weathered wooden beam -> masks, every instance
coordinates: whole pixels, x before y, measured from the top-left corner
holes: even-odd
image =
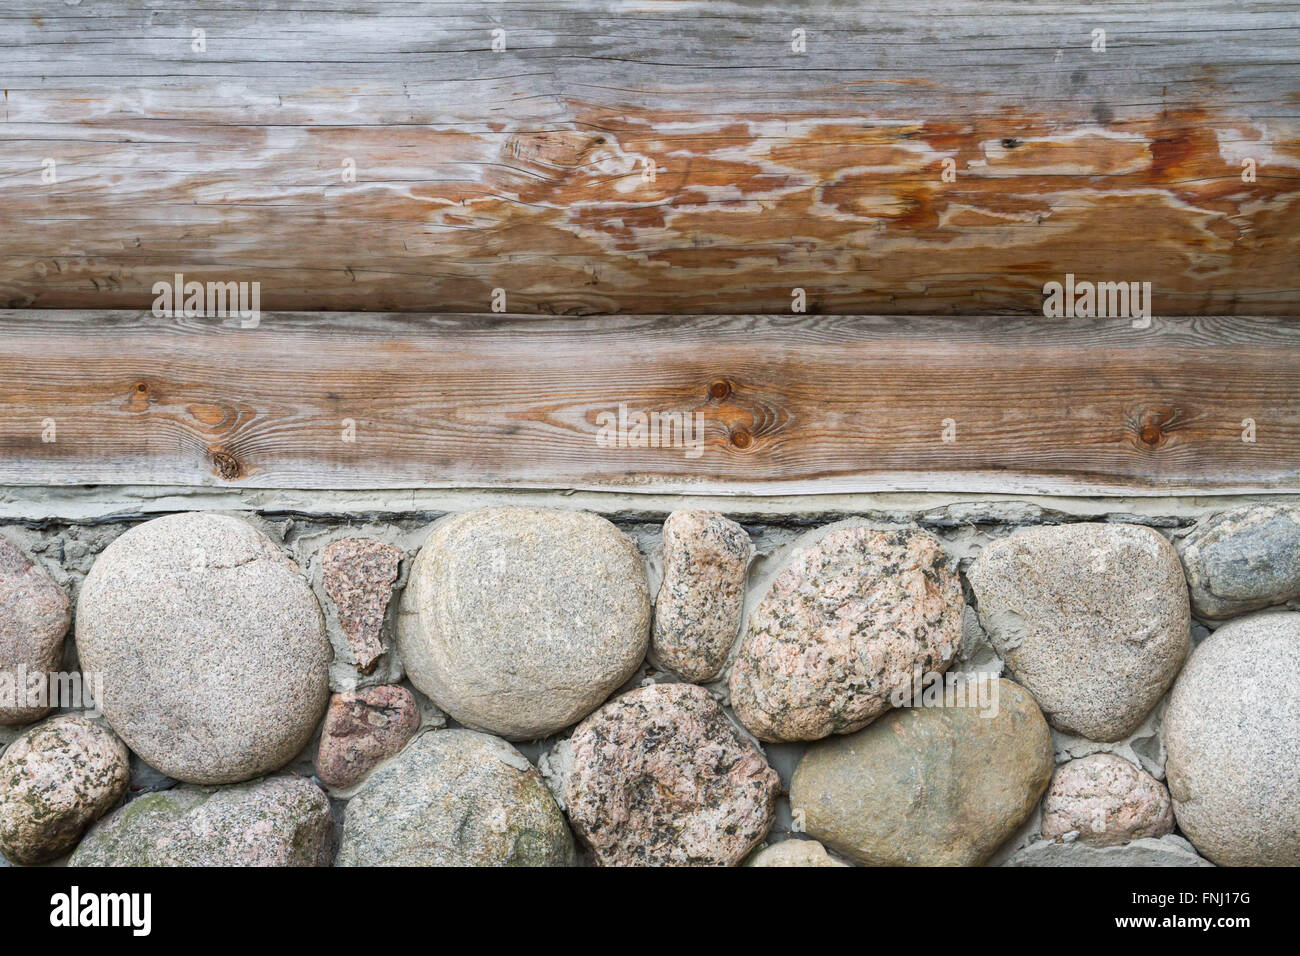
[[[0,311],[0,485],[152,484],[345,489],[493,487],[733,494],[932,491],[1151,495],[1300,491],[1300,320],[1213,317],[1158,320],[1144,330],[1123,322],[996,317],[860,317],[800,316],[545,318],[399,315],[267,314],[254,329],[207,319],[159,319],[144,313]],[[687,421],[699,431],[672,430]]]
[[[1150,281],[1157,314],[1297,314],[1300,305],[1300,70],[1300,10],[1296,3],[1235,0],[1112,0],[1076,5],[1045,0],[809,1],[403,2],[396,0],[201,0],[97,0],[77,6],[10,0],[0,13],[0,306],[147,309],[153,283],[181,272],[191,279],[260,281],[263,309],[488,311],[498,288],[512,313],[790,311],[792,288],[805,288],[810,312],[942,313],[1040,309],[1043,285],[1071,273],[1085,279]]]

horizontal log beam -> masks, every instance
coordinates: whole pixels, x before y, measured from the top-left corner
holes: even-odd
[[[0,12],[0,306],[66,308],[149,308],[152,284],[180,272],[198,281],[260,281],[263,309],[488,312],[499,288],[509,311],[552,314],[790,312],[792,288],[805,289],[810,312],[964,313],[1040,309],[1043,285],[1069,273],[1094,281],[1150,281],[1158,315],[1300,313],[1300,70],[1300,20],[1295,3],[1228,0],[1105,0],[1091,4],[997,0],[804,0],[495,2],[98,0],[78,6],[10,0]]]
[[[544,318],[354,314],[265,314],[256,328],[212,319],[162,319],[143,313],[0,311],[0,484],[58,486],[92,484],[348,489],[480,487],[758,495],[890,491],[939,491],[1127,495],[1300,492],[1300,320],[1219,317],[1158,319],[1145,329],[1123,322],[992,317],[872,317],[792,316]]]

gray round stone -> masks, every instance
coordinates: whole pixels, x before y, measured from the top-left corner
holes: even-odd
[[[55,859],[73,847],[87,827],[106,812],[125,793],[130,776],[128,750],[111,731],[80,715],[57,716],[25,731],[11,743],[0,759],[0,851],[12,862],[31,865]]]
[[[163,866],[208,867],[296,867],[329,865],[333,824],[328,796],[308,779],[284,776],[213,790],[185,787],[148,794],[135,799],[91,828],[69,861],[70,866],[109,867]]]
[[[1199,851],[1219,865],[1300,866],[1300,692],[1300,612],[1264,612],[1224,624],[1196,648],[1170,694],[1162,725],[1167,755],[1166,776],[1178,825]]]
[[[1189,585],[1193,610],[1200,618],[1223,619],[1300,598],[1300,508],[1287,505],[1263,505],[1224,512],[1198,522],[1192,532],[1181,542],[1180,551]]]
[[[6,538],[0,536],[0,725],[28,724],[50,712],[48,675],[59,670],[63,653],[63,644],[71,619],[70,603],[66,594],[44,569]],[[41,689],[30,683],[31,678],[37,680]]]
[[[223,515],[194,513],[157,518],[127,531],[100,554],[83,586],[77,608],[76,640],[83,670],[103,676],[103,714],[126,743],[152,766],[175,779],[204,784],[227,783],[251,778],[282,766],[306,745],[327,704],[330,648],[320,607],[299,568],[269,539],[243,520]]]
[[[984,548],[967,573],[977,600],[979,616],[993,646],[1016,680],[1031,691],[1050,723],[1059,730],[1098,741],[1117,741],[1133,733],[1167,690],[1185,659],[1190,642],[1190,615],[1187,588],[1176,552],[1164,537],[1150,528],[1130,525],[1087,523],[1021,530]]]
[[[427,732],[372,775],[348,803],[337,866],[567,866],[575,864],[574,844],[564,817],[542,778],[523,755],[499,738],[466,729]]]
[[[846,867],[849,865],[831,857],[820,843],[814,840],[804,840],[792,838],[764,848],[752,856],[745,865],[752,867]]]
[[[864,526],[846,526],[831,530],[810,546],[797,549],[751,615],[730,676],[731,703],[739,720],[759,739],[774,742],[808,740],[859,730],[891,707],[896,693],[910,686],[919,674],[940,674],[949,667],[960,644],[964,602],[956,567],[935,536],[917,529],[879,530]]]
[[[644,565],[634,543],[607,520],[585,512],[491,507],[439,521],[415,559],[400,607],[397,630],[400,648],[411,683],[460,723],[514,740],[543,738],[570,725],[592,711],[632,675],[645,655],[649,638],[650,606]]]
[[[1031,695],[1017,684],[998,678],[995,707],[952,706],[895,709],[856,734],[825,740],[810,746],[796,768],[790,788],[790,804],[796,820],[802,819],[807,834],[863,865],[980,865],[1029,818],[1048,783],[1054,766],[1050,731]]]

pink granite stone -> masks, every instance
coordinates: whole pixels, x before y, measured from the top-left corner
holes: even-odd
[[[771,825],[780,780],[759,751],[732,723],[705,689],[692,684],[658,684],[637,689],[610,702],[579,724],[570,742],[571,765],[563,787],[570,823],[600,865],[737,865],[763,840]]]
[[[359,538],[347,538],[329,543],[322,552],[323,579],[325,587],[336,606],[339,621],[352,649],[357,669],[362,674],[371,674],[384,651],[382,628],[403,554],[400,548],[371,539]]]
[[[62,660],[64,639],[71,620],[71,607],[67,595],[48,573],[6,538],[0,536],[0,724],[16,725],[30,723],[50,712],[48,674],[59,670]]]
[[[353,692],[337,694],[332,697],[324,720],[315,766],[317,777],[329,786],[340,788],[350,787],[361,781],[370,770],[402,749],[419,727],[420,715],[414,695],[406,688],[396,685],[386,685]]]
[[[950,666],[960,642],[963,598],[955,565],[935,536],[918,529],[876,530],[861,525],[836,528],[814,544],[797,550],[752,614],[730,677],[731,703],[740,721],[760,739],[770,741],[813,740],[859,730],[890,708],[895,691],[910,686],[916,674],[940,674]]]
[[[1112,754],[1098,753],[1068,762],[1056,770],[1044,800],[1041,831],[1044,839],[1063,841],[1073,832],[1079,842],[1095,846],[1115,846],[1146,837],[1160,837],[1173,831],[1174,820],[1170,794],[1164,785],[1126,760]]]

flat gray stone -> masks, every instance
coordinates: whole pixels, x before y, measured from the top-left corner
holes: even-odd
[[[790,788],[790,803],[795,819],[809,836],[863,865],[892,866],[981,865],[1028,820],[1048,784],[1053,766],[1051,734],[1030,693],[1012,682],[998,678],[996,714],[967,705],[895,709],[856,734],[827,739],[809,747],[795,771]]]
[[[517,740],[544,738],[585,717],[631,676],[644,658],[649,640],[650,604],[644,564],[634,543],[606,519],[585,512],[489,507],[439,521],[415,559],[400,607],[397,636],[410,681],[459,723]]]
[[[1159,838],[1143,838],[1124,845],[1099,847],[1078,843],[1037,842],[1017,852],[1001,865],[1015,867],[1211,867],[1215,865],[1198,855],[1188,842],[1174,835],[1169,835]]]
[[[1134,732],[1167,690],[1185,659],[1190,643],[1190,615],[1186,583],[1175,550],[1163,536],[1149,528],[1131,525],[1087,523],[1022,529],[985,547],[967,573],[976,597],[980,620],[994,648],[1016,680],[1032,693],[1052,726],[1063,732],[1105,742],[1119,741]]]
[[[600,866],[737,866],[764,839],[772,824],[780,780],[756,746],[737,729],[709,693],[695,684],[651,684],[617,697],[579,725],[569,743],[570,767],[563,785],[564,799],[575,830]]]
[[[1263,505],[1231,510],[1200,521],[1182,541],[1179,548],[1189,585],[1193,610],[1200,617],[1208,619],[1228,618],[1300,598],[1300,508],[1286,505]]]
[[[669,515],[663,527],[664,578],[655,604],[653,648],[660,663],[692,682],[706,682],[716,677],[739,633],[749,564],[754,554],[754,544],[741,526],[718,513],[698,510],[678,510]]]
[[[564,818],[542,778],[523,755],[501,739],[465,729],[426,732],[390,761],[378,769],[348,802],[337,866],[570,866],[576,861],[572,837]]]
[[[109,730],[80,715],[57,716],[25,731],[8,746],[0,760],[0,852],[14,863],[35,864],[55,859],[73,847],[87,826],[104,814],[125,793],[130,775],[127,747]]]
[[[69,861],[70,866],[110,867],[141,866],[301,867],[329,865],[333,827],[329,801],[325,793],[308,779],[281,776],[215,790],[185,787],[143,795],[97,823],[87,834]]]
[[[70,602],[65,592],[42,567],[6,538],[0,536],[0,725],[22,725],[38,719],[50,712],[48,674],[60,670],[64,641],[71,619]]]
[[[302,573],[277,545],[246,522],[223,514],[189,513],[154,519],[129,530],[103,550],[86,579],[78,601],[76,635],[82,669],[103,675],[103,715],[128,746],[159,771],[179,780],[210,785],[244,780],[281,767],[306,745],[327,704],[330,649],[319,604]]]
[[[1179,827],[1203,855],[1220,865],[1300,866],[1300,706],[1300,612],[1262,612],[1224,624],[1197,647],[1172,690],[1164,715],[1163,732],[1167,750],[1166,777]]]
[[[911,685],[917,673],[942,673],[951,665],[961,641],[961,620],[964,603],[956,567],[937,538],[927,532],[910,528],[882,530],[851,524],[831,530],[810,545],[796,549],[750,616],[730,677],[731,704],[743,725],[761,740],[776,742],[811,740],[860,729],[889,709],[894,692]]]

